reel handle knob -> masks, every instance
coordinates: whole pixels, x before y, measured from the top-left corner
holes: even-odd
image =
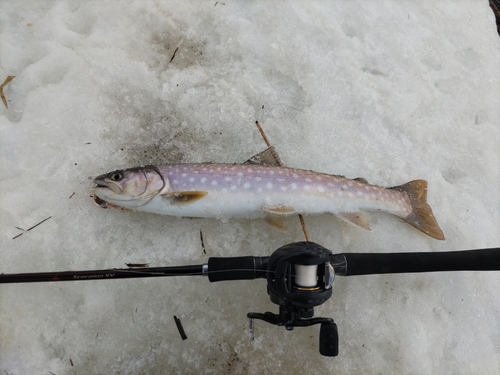
[[[338,345],[338,332],[337,325],[333,321],[326,323],[322,323],[320,328],[319,345],[319,350],[321,355],[326,356],[336,356],[339,354]]]

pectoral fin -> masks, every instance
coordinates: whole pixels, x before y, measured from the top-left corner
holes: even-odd
[[[282,166],[283,164],[281,160],[274,147],[270,145],[267,149],[245,161],[243,164],[256,164],[274,166]]]
[[[179,192],[173,192],[162,194],[162,197],[171,201],[172,204],[182,204],[191,203],[200,199],[207,195],[207,191],[181,191]]]
[[[347,222],[356,226],[367,230],[371,230],[369,226],[369,221],[366,214],[362,212],[348,212],[344,213],[338,213],[334,215]]]

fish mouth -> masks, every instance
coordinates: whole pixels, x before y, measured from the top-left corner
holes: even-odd
[[[112,190],[115,194],[121,194],[122,192],[122,188],[117,184],[110,182],[97,179],[94,180],[94,185],[91,190],[102,189],[108,189]]]

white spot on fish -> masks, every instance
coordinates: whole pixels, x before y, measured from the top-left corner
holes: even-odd
[[[238,172],[237,175],[239,176],[243,176],[243,173],[242,172]]]
[[[319,192],[324,192],[325,190],[323,186],[319,186],[318,189]]]
[[[287,189],[287,187],[285,186],[281,186],[281,189],[284,193]]]
[[[261,181],[262,179],[262,177],[258,176],[256,178],[255,176],[255,181]]]
[[[190,182],[194,182],[195,178],[194,177],[190,177],[189,180]]]
[[[296,173],[294,173],[291,175],[295,178],[298,178],[300,176]]]
[[[297,184],[296,183],[292,183],[291,186],[291,187],[293,190],[297,189]]]
[[[207,180],[207,178],[205,177],[203,177],[200,179],[201,183],[205,183]]]
[[[246,189],[249,189],[251,185],[249,184],[251,183],[246,182],[248,183],[245,183],[243,187]]]
[[[182,177],[186,177],[187,175],[187,173],[182,173]],[[184,170],[186,169],[185,167]]]
[[[218,184],[218,182],[214,180],[211,182],[212,187],[213,186],[219,185]]]
[[[273,188],[273,184],[270,182],[269,181],[266,185],[266,186],[268,189],[272,189]]]
[[[223,193],[227,193],[229,191],[225,188],[223,188],[222,191]]]
[[[229,188],[234,191],[235,190],[237,189],[237,186],[235,185],[233,185]]]
[[[173,182],[174,184],[178,184],[176,183],[180,182],[176,179],[174,179]]]
[[[322,177],[320,176],[316,176],[317,181],[318,180],[322,180]]]
[[[306,182],[310,182],[313,181],[309,178],[306,178],[305,180]]]
[[[232,178],[231,177],[227,177],[226,176],[225,181],[229,181],[228,182],[232,180]]]
[[[356,192],[357,197],[358,196],[362,196],[363,194],[363,192],[359,190]]]
[[[310,186],[309,185],[305,185],[304,188],[306,190],[310,190]]]
[[[341,189],[345,191],[346,189],[347,191],[348,187],[346,184],[343,184],[341,188]]]
[[[275,172],[272,170],[270,171],[269,172],[270,175],[274,175]]]
[[[257,192],[261,193],[263,190],[260,186],[257,190]]]
[[[349,192],[348,195],[348,197],[352,197],[350,198],[354,197],[354,193],[353,192]]]

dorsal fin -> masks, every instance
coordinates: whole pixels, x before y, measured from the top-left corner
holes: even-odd
[[[259,154],[255,155],[242,164],[256,164],[272,166],[282,166],[283,164],[281,160],[274,147],[275,146],[270,146]]]

